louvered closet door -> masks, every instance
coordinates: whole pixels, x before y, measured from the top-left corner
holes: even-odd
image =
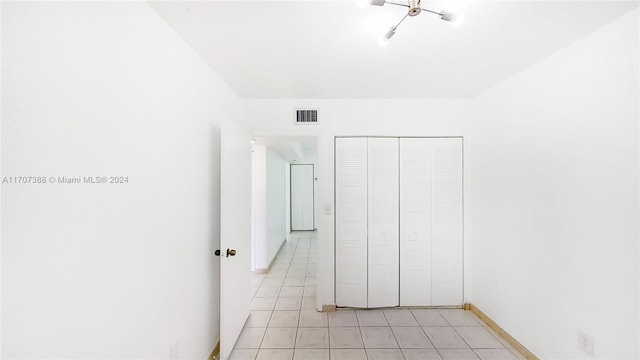
[[[398,166],[398,138],[368,138],[368,308],[399,306],[399,244],[398,183],[399,179]]]
[[[400,273],[400,306],[431,306],[432,283],[431,281],[432,251],[431,231],[432,227],[432,186],[431,182],[432,164],[432,139],[424,138],[401,138],[400,143]]]
[[[367,142],[367,138],[335,138],[335,282],[336,306],[367,308],[367,302]]]
[[[432,170],[432,232],[432,305],[436,306],[449,305],[460,305],[463,301],[463,225],[462,138],[441,138],[433,139]]]
[[[400,306],[441,306],[462,304],[463,275],[462,160],[462,138],[402,138],[400,142],[400,194],[401,198],[400,213],[401,224],[400,257]]]

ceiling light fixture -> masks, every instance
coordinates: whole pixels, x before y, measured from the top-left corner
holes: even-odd
[[[378,41],[378,44],[383,47],[388,45],[390,38],[394,36],[397,29],[404,20],[409,16],[413,17],[419,15],[422,11],[433,14],[439,15],[442,20],[450,22],[452,27],[457,27],[461,25],[464,20],[463,14],[459,13],[454,13],[442,10],[440,12],[427,9],[421,7],[421,0],[407,0],[406,3],[400,3],[387,0],[369,0],[370,5],[382,6],[387,4],[404,7],[408,8],[408,12],[396,25],[391,27]],[[357,0],[360,2],[363,0]]]

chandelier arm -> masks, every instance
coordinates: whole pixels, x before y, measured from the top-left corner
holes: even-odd
[[[441,16],[443,16],[443,13],[427,9],[423,8],[421,8],[421,10],[429,13],[435,14]]]
[[[398,23],[398,24],[393,27],[393,29],[397,29],[400,25],[409,15],[407,13]]]

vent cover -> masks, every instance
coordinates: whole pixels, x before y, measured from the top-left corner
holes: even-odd
[[[317,110],[296,110],[296,124],[316,124],[317,122]]]

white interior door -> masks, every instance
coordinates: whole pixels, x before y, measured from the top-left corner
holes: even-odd
[[[367,163],[367,138],[335,138],[335,145],[335,296],[336,306],[367,308]]]
[[[221,129],[221,190],[220,281],[220,358],[224,360],[228,358],[239,335],[250,313],[250,268],[251,258],[250,253],[251,225],[251,148],[249,135],[240,129],[230,125]],[[235,251],[235,256],[227,256],[227,249]]]
[[[290,197],[291,201],[291,231],[314,230],[314,164],[291,164],[290,169],[290,179],[291,193]]]
[[[368,145],[368,251],[368,308],[399,306],[399,244],[398,183],[399,179],[398,158],[398,138],[368,138]]]

